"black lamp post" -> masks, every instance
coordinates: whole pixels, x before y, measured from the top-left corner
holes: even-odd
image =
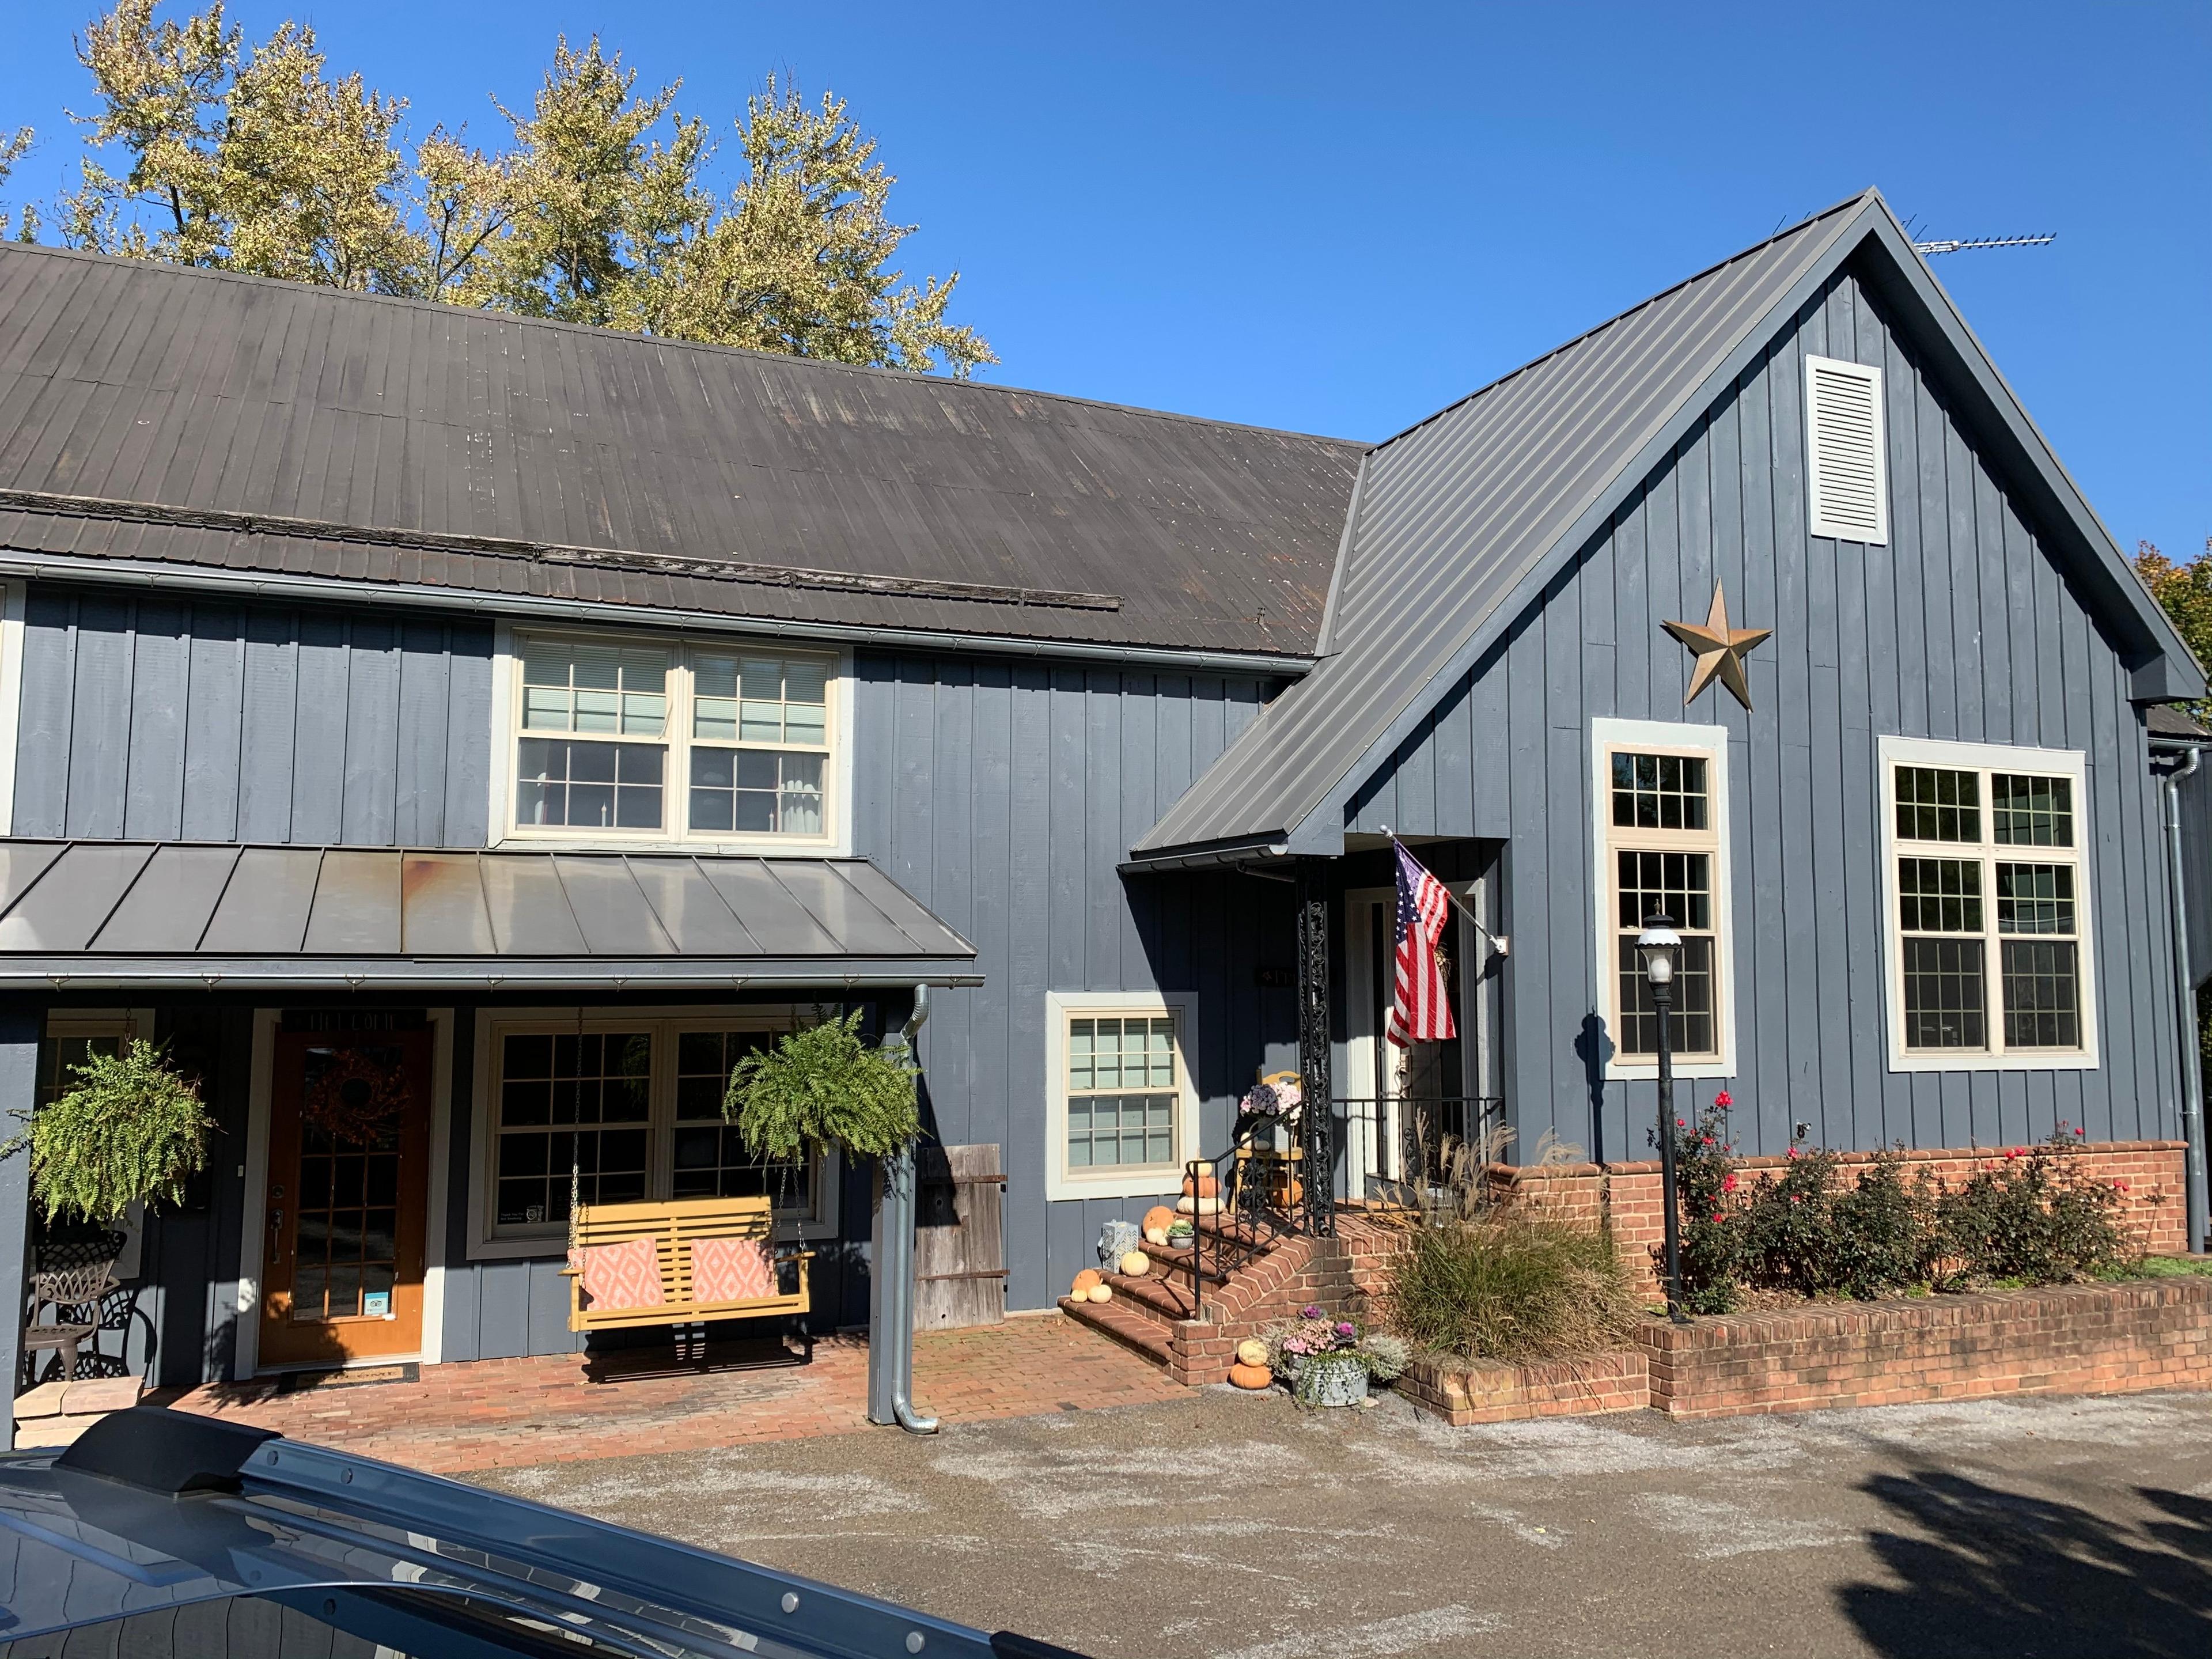
[[[1637,944],[1650,991],[1657,1024],[1657,1080],[1659,1146],[1665,1206],[1664,1221],[1668,1305],[1670,1320],[1677,1323],[1687,1322],[1682,1304],[1679,1196],[1676,1175],[1674,1097],[1670,1022],[1672,979],[1681,942],[1670,917],[1662,910],[1647,916]]]

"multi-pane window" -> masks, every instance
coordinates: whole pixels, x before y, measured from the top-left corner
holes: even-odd
[[[1173,1168],[1176,1156],[1176,1118],[1182,1090],[1178,1072],[1176,1017],[1170,1013],[1096,1015],[1087,1012],[1070,1018],[1066,1042],[1066,1165],[1071,1173],[1102,1169]]]
[[[1635,941],[1649,917],[1661,912],[1670,917],[1683,942],[1671,990],[1670,1048],[1676,1056],[1716,1058],[1720,1054],[1721,963],[1717,879],[1720,836],[1712,775],[1717,759],[1707,755],[1615,749],[1607,757],[1607,799],[1603,813],[1616,1017],[1613,1034],[1615,1053],[1629,1057],[1657,1054],[1659,1018]]]
[[[1905,1056],[2079,1054],[2087,1050],[2080,773],[2036,769],[2035,760],[2068,759],[1977,749],[1888,759],[1899,1044]],[[1897,741],[1893,756],[1914,747]]]
[[[674,839],[763,838],[823,840],[830,836],[835,659],[805,653],[744,651],[687,642],[639,645],[533,634],[520,641],[517,654],[514,823],[519,835],[555,830]]]
[[[823,1177],[818,1158],[787,1167],[755,1158],[721,1114],[732,1069],[742,1056],[770,1045],[792,1025],[792,1013],[773,1011],[738,1021],[671,1018],[595,1018],[580,1033],[574,1022],[525,1016],[495,1020],[489,1030],[487,1203],[481,1238],[557,1239],[567,1231],[572,1181],[584,1204],[766,1195],[775,1198],[779,1220],[804,1231],[823,1220]]]

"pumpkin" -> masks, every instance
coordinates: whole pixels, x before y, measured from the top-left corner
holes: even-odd
[[[1237,1345],[1236,1351],[1236,1360],[1244,1366],[1261,1367],[1267,1364],[1267,1346],[1264,1341],[1257,1339],[1247,1339]]]
[[[1272,1200],[1278,1207],[1288,1208],[1298,1203],[1303,1197],[1304,1188],[1302,1182],[1292,1179],[1285,1182],[1279,1177],[1273,1188]]]
[[[1157,1246],[1166,1246],[1169,1241],[1169,1231],[1164,1225],[1145,1228],[1142,1237],[1146,1243]]]
[[[1271,1388],[1273,1380],[1272,1371],[1264,1364],[1255,1365],[1239,1363],[1230,1367],[1228,1381],[1240,1389],[1256,1391]]]
[[[1141,1251],[1132,1250],[1121,1257],[1119,1264],[1121,1273],[1129,1277],[1144,1277],[1149,1273],[1151,1264],[1149,1258]]]
[[[1111,1300],[1114,1292],[1110,1285],[1102,1281],[1091,1285],[1087,1293],[1088,1299],[1093,1304],[1103,1304]]]
[[[1146,1212],[1141,1221],[1141,1231],[1149,1235],[1154,1229],[1165,1230],[1175,1218],[1175,1212],[1165,1205],[1155,1205]]]
[[[1202,1216],[1213,1215],[1220,1210],[1220,1203],[1218,1198],[1209,1195],[1198,1197],[1194,1201],[1196,1214]]]
[[[1206,1198],[1215,1197],[1218,1193],[1218,1179],[1211,1175],[1203,1175],[1194,1178],[1186,1175],[1181,1185],[1183,1194]]]
[[[1178,1212],[1186,1216],[1194,1212],[1195,1207],[1195,1200],[1192,1196],[1186,1194],[1176,1200],[1176,1209]]]
[[[1102,1282],[1102,1275],[1097,1270],[1086,1268],[1079,1272],[1073,1279],[1071,1294],[1076,1299],[1081,1299]]]

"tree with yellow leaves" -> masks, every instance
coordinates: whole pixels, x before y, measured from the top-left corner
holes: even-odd
[[[836,97],[811,103],[771,78],[736,124],[731,147],[742,168],[726,198],[706,182],[717,148],[707,124],[676,110],[680,82],[641,94],[637,73],[594,38],[580,48],[562,39],[527,111],[501,109],[513,142],[489,155],[441,125],[408,149],[404,100],[384,95],[356,74],[332,78],[312,28],[287,22],[253,45],[218,1],[180,21],[156,19],[159,0],[121,0],[77,42],[99,102],[81,122],[88,144],[80,185],[59,204],[59,233],[70,246],[802,356],[965,376],[996,358],[975,331],[945,319],[958,275],[910,284],[891,262],[912,228],[887,216],[892,177]],[[29,140],[27,128],[12,151],[0,144],[0,176]]]

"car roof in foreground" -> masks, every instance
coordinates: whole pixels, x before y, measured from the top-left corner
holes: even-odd
[[[103,1419],[66,1451],[0,1458],[0,1656],[43,1635],[125,1619],[142,1626],[149,1614],[178,1613],[174,1650],[205,1653],[208,1635],[227,1629],[235,1653],[289,1650],[301,1619],[353,1638],[328,1650],[447,1655],[608,1652],[675,1659],[728,1656],[927,1656],[931,1659],[1046,1659],[1064,1651],[1006,1632],[990,1634],[887,1602],[544,1505],[211,1419],[143,1407]],[[192,1620],[181,1611],[221,1605],[267,1611],[260,1620]]]

